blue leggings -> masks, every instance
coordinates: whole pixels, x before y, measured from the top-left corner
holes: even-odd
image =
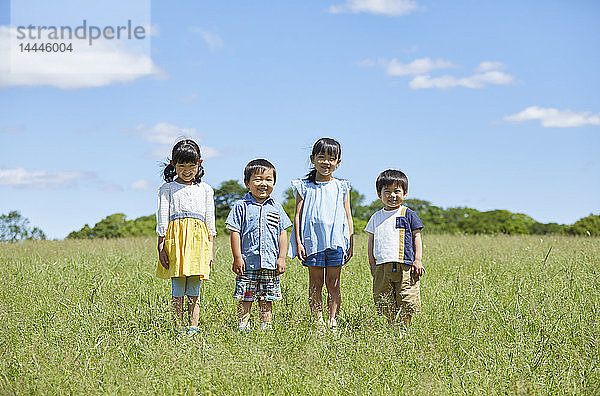
[[[201,280],[200,275],[195,276],[179,277],[172,277],[172,297],[183,297],[184,295],[196,297],[199,296]]]

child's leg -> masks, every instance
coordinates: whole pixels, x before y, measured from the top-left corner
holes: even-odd
[[[410,326],[413,315],[419,312],[421,307],[420,294],[420,284],[419,277],[412,274],[412,266],[403,264],[402,267],[402,279],[401,283],[396,284],[396,304],[400,310],[399,317],[407,329]]]
[[[186,285],[185,277],[171,277],[172,285],[172,310],[174,318],[176,328],[181,328],[183,321],[183,297],[185,293],[185,283]]]
[[[185,293],[188,297],[188,310],[189,316],[190,326],[197,327],[198,325],[200,310],[199,304],[198,304],[200,288],[201,281],[200,276],[187,276],[186,279],[186,286]]]
[[[309,305],[313,316],[316,320],[320,322],[323,320],[322,315],[322,289],[324,281],[324,268],[321,267],[309,266]]]
[[[340,285],[341,271],[342,265],[338,266],[331,266],[326,268],[326,272],[325,281],[328,293],[328,300],[327,298],[329,313],[329,319],[330,321],[336,318],[338,313],[341,302],[341,292]]]
[[[198,301],[199,300],[199,296],[188,296],[188,310],[190,321],[190,326],[197,327],[198,325],[199,320],[200,308]]]
[[[239,301],[238,306],[238,317],[240,321],[240,323],[248,323],[250,316],[252,301]]]
[[[179,328],[182,326],[183,322],[183,297],[172,297],[172,310],[176,327]]]
[[[374,271],[373,284],[373,295],[376,309],[379,314],[383,315],[387,318],[389,323],[391,323],[395,320],[398,313],[397,305],[395,300],[396,290],[394,286],[392,269],[393,267],[393,263],[384,263],[376,266]]]
[[[272,303],[271,301],[259,300],[259,302],[260,318],[262,323],[271,323],[272,319]]]

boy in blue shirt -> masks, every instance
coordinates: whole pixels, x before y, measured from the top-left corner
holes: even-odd
[[[276,171],[274,165],[264,159],[257,159],[249,162],[244,170],[244,182],[249,191],[242,199],[235,202],[226,220],[226,226],[231,231],[230,240],[233,257],[232,271],[237,275],[233,297],[238,300],[239,331],[250,331],[249,319],[252,302],[258,300],[260,313],[261,327],[264,331],[270,328],[272,319],[272,301],[282,300],[279,275],[285,272],[285,258],[287,251],[287,234],[286,229],[292,225],[281,204],[273,200],[270,196],[276,180]]]

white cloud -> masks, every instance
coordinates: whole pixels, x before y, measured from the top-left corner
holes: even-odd
[[[147,127],[142,124],[133,130],[125,131],[139,136],[146,141],[153,143],[158,143],[161,145],[148,152],[149,157],[155,159],[163,160],[170,157],[173,145],[179,140],[183,138],[187,138],[192,139],[197,142],[200,146],[201,154],[204,159],[217,157],[223,155],[221,151],[213,147],[200,145],[200,143],[203,139],[202,135],[197,132],[195,128],[184,128],[163,122],[161,122],[152,127]]]
[[[148,142],[172,145],[181,138],[189,138],[197,141],[201,139],[201,135],[197,132],[195,128],[183,128],[163,122],[161,122],[152,127],[147,127],[141,123],[134,131],[129,131],[141,137]]]
[[[590,125],[595,126],[600,125],[600,113],[594,114],[589,111],[577,112],[570,110],[561,110],[553,108],[543,108],[536,106],[531,106],[518,113],[504,117],[505,121],[517,123],[533,120],[540,120],[541,127],[578,127]]]
[[[505,67],[503,63],[495,61],[482,61],[475,69],[476,73],[470,76],[464,77],[457,77],[449,75],[445,75],[438,77],[432,77],[429,73],[435,70],[454,68],[459,67],[449,60],[439,59],[432,60],[430,57],[416,59],[409,63],[402,63],[395,58],[390,60],[383,58],[378,59],[377,63],[385,70],[388,76],[415,76],[409,83],[409,87],[413,89],[425,89],[432,88],[445,89],[462,86],[468,88],[482,88],[488,85],[507,85],[515,82],[515,78],[511,75],[499,70]],[[376,63],[371,59],[366,59],[358,63],[361,67],[373,67]]]
[[[328,10],[331,13],[365,13],[377,15],[396,16],[406,15],[418,9],[417,1],[412,0],[347,0],[345,4],[334,5],[330,6]]]
[[[24,132],[26,129],[27,128],[23,125],[16,125],[12,126],[8,126],[1,128],[0,129],[0,134],[11,134]]]
[[[379,63],[385,68],[387,75],[392,76],[417,75],[424,74],[436,69],[443,69],[456,67],[452,62],[441,59],[432,60],[429,58],[422,58],[416,59],[406,65],[394,58],[393,60],[380,59]]]
[[[207,159],[218,157],[223,155],[224,154],[220,151],[212,147],[206,146],[200,146],[202,157],[202,158]]]
[[[433,78],[428,75],[419,75],[409,82],[409,87],[413,89],[426,89],[431,88],[446,89],[455,87],[478,88],[482,88],[488,85],[508,85],[514,83],[514,76],[498,71],[487,71],[489,72],[475,74],[468,77],[459,78],[448,75]]]
[[[476,67],[475,71],[480,72],[484,72],[493,70],[497,70],[505,68],[505,66],[503,63],[496,61],[483,61]]]
[[[130,188],[133,190],[149,190],[151,187],[150,183],[147,180],[143,179],[139,179],[141,180],[134,181],[134,182],[130,184]]]
[[[15,168],[13,169],[0,169],[0,185],[4,185],[32,189],[41,189],[65,187],[71,187],[77,184],[78,181],[95,177],[93,174],[86,172],[58,172],[36,171],[28,171],[22,168]]]
[[[197,27],[191,27],[191,32],[198,33],[208,46],[211,50],[216,49],[222,48],[224,44],[222,38],[216,34],[206,31],[201,28]]]
[[[11,35],[16,36],[16,29],[0,24],[0,86],[51,86],[63,89],[75,89],[105,86],[115,83],[124,83],[133,81],[141,77],[150,75],[160,78],[165,78],[166,73],[156,66],[148,56],[139,51],[135,52],[126,48],[116,40],[96,40],[93,45],[84,45],[80,42],[73,42],[73,51],[68,53],[29,52],[14,58],[11,71]],[[57,39],[56,43],[65,42]]]

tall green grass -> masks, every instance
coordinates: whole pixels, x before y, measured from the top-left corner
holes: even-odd
[[[408,337],[399,340],[374,311],[364,235],[357,238],[354,258],[342,271],[342,309],[339,335],[314,333],[307,305],[307,274],[297,261],[288,261],[288,270],[282,278],[284,300],[275,304],[274,330],[266,335],[257,330],[242,336],[236,331],[235,302],[231,297],[234,281],[227,238],[219,237],[212,279],[202,284],[200,334],[191,338],[173,333],[170,313],[170,283],[153,277],[156,261],[154,238],[89,241],[43,241],[0,245],[0,393],[5,394],[240,394],[476,394],[600,394],[600,281],[600,238],[512,236],[424,236],[424,262],[427,272],[422,280],[423,312],[416,319]]]

